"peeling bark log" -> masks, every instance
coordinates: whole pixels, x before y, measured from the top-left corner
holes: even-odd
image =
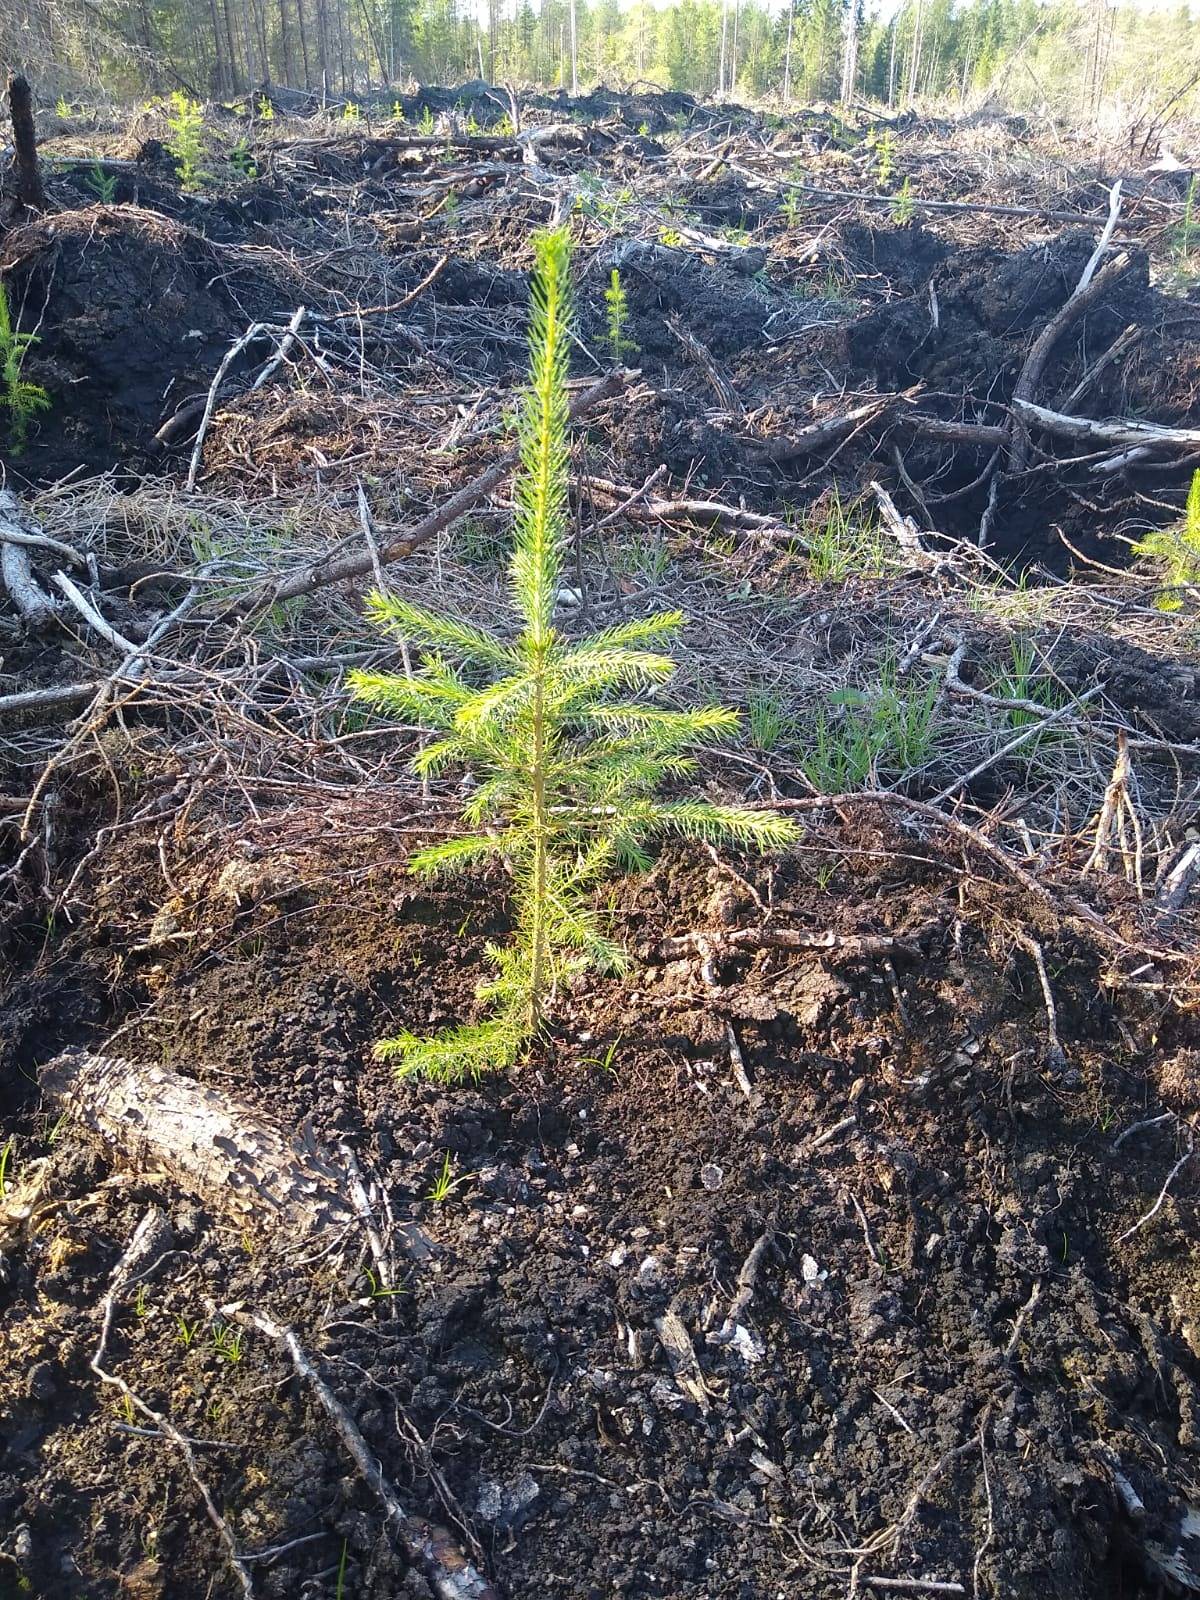
[[[22,76],[13,75],[7,85],[14,144],[17,199],[20,207],[29,210],[44,211],[47,204],[38,161],[31,92],[28,81]]]
[[[35,578],[28,550],[37,542],[33,536],[40,531],[22,510],[16,495],[9,490],[0,490],[0,586],[6,591],[26,627],[31,631],[39,631],[53,622],[55,615],[54,603]]]
[[[254,1110],[221,1093],[163,1067],[80,1051],[67,1051],[46,1065],[39,1076],[43,1093],[76,1118],[128,1164],[165,1172],[182,1190],[221,1211],[239,1226],[285,1229],[303,1243],[344,1230],[361,1220],[350,1196],[345,1172],[307,1140],[285,1138]],[[413,1256],[428,1254],[428,1245],[420,1229],[398,1230],[401,1245]]]

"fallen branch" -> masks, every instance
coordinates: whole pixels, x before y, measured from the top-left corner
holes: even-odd
[[[1095,271],[1098,254],[1107,244],[1106,235],[1090,260],[1075,290],[1034,341],[1013,389],[1012,404],[1020,417],[1022,405],[1031,401],[1053,349],[1065,332],[1097,302],[1105,296],[1129,266],[1130,258],[1126,252],[1120,253],[1101,270]],[[1024,427],[1015,427],[1009,468],[1014,473],[1023,471],[1027,463],[1030,447],[1028,432]]]
[[[231,1307],[221,1309],[221,1314],[258,1330],[284,1347],[298,1376],[310,1387],[370,1488],[382,1503],[394,1532],[411,1560],[423,1569],[440,1600],[500,1600],[496,1590],[460,1550],[447,1530],[407,1511],[387,1479],[353,1418],[330,1389],[290,1328],[276,1323],[267,1316]]]
[[[1200,429],[1177,428],[1131,419],[1110,419],[1102,420],[1073,416],[1054,411],[1014,395],[1012,407],[1026,422],[1035,424],[1050,434],[1080,442],[1104,445],[1131,446],[1143,445],[1166,450],[1194,451],[1200,448]]]
[[[625,515],[640,521],[693,521],[711,524],[718,523],[747,530],[797,538],[797,529],[788,527],[780,518],[761,514],[715,501],[682,498],[650,497],[645,494],[650,482],[639,489],[594,476],[586,476],[577,481],[599,496],[625,502],[621,508]]]
[[[855,407],[843,414],[811,424],[788,436],[772,440],[759,439],[743,434],[736,435],[737,441],[748,449],[778,464],[792,461],[816,452],[828,445],[839,442],[858,429],[883,416],[894,401],[891,397],[882,397]]]
[[[356,307],[349,310],[324,315],[323,319],[330,322],[398,312],[407,308],[435,282],[449,264],[450,256],[448,252],[441,256],[422,280],[398,301],[362,308]]]
[[[206,436],[215,408],[218,391],[234,360],[256,339],[266,334],[280,335],[277,325],[256,321],[234,342],[220,362],[209,389],[194,443],[185,485],[189,492],[194,490]],[[282,361],[293,343],[307,308],[301,305],[296,310],[282,335],[275,355],[268,364],[266,373],[260,375],[253,387],[257,388]]]
[[[514,448],[416,524],[393,533],[375,551],[355,551],[318,559],[258,587],[233,607],[236,613],[246,614],[373,571],[376,559],[384,566],[406,556],[448,527],[494,489],[518,462],[519,453]],[[578,395],[570,406],[570,420],[575,421],[618,392],[638,374],[625,369],[616,369]]]
[[[162,1240],[169,1229],[163,1214],[157,1207],[151,1207],[141,1219],[110,1280],[109,1287],[101,1303],[102,1325],[97,1349],[90,1362],[91,1371],[105,1384],[116,1388],[131,1407],[153,1422],[160,1433],[171,1441],[182,1456],[187,1472],[201,1498],[207,1517],[214,1527],[244,1596],[251,1600],[254,1592],[251,1577],[241,1557],[228,1524],[217,1509],[206,1483],[200,1476],[190,1442],[163,1414],[149,1405],[118,1375],[107,1371],[102,1365],[113,1320],[116,1300],[139,1270],[147,1271],[162,1253]]]
[[[802,812],[826,809],[843,809],[856,804],[877,804],[902,810],[926,819],[955,836],[990,860],[1034,898],[1060,916],[1066,912],[1087,926],[1108,948],[1168,962],[1190,961],[1189,955],[1127,940],[1108,924],[1096,910],[1071,893],[1054,893],[1014,860],[1004,849],[975,828],[930,804],[895,791],[873,789],[787,799],[779,798],[766,802],[751,802],[750,809]]]
[[[753,1297],[762,1263],[774,1243],[774,1230],[769,1228],[760,1235],[747,1256],[738,1275],[737,1288],[721,1328],[708,1334],[707,1341],[710,1345],[730,1344],[735,1337],[737,1325]]]
[[[92,603],[61,570],[53,575],[53,582],[92,629],[126,657],[137,653],[139,647],[124,636],[103,617]]]
[[[1135,1223],[1116,1238],[1115,1243],[1122,1244],[1128,1240],[1156,1215],[1163,1205],[1174,1180],[1194,1154],[1194,1132],[1189,1127],[1187,1149],[1170,1170],[1154,1203]]]
[[[937,200],[913,194],[910,201],[915,212],[943,212],[1033,218],[1063,222],[1081,226],[1103,220],[1092,213],[1083,213],[1051,208],[995,203]],[[738,164],[730,163],[731,169],[748,179],[756,187],[770,187],[777,190],[791,190],[820,199],[841,203],[858,202],[894,210],[895,199],[894,195],[848,190],[829,190],[801,183],[765,178]],[[1135,225],[1127,220],[1122,226],[1127,230]]]

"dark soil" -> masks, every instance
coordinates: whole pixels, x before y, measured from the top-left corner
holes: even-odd
[[[223,899],[221,834],[196,846],[165,921],[151,858],[106,863],[86,933],[46,950],[4,996],[18,1033],[5,1078],[22,1160],[51,1155],[51,1204],[32,1242],[5,1263],[7,1419],[0,1479],[5,1525],[25,1532],[24,1591],[47,1597],[232,1595],[216,1546],[169,1446],[129,1435],[86,1371],[105,1279],[156,1187],[152,1175],[111,1184],[78,1135],[41,1119],[29,1074],[59,1041],[101,1039],[133,1001],[144,1009],[121,1043],[134,1058],[162,1061],[353,1149],[386,1192],[394,1221],[420,1219],[437,1245],[433,1263],[403,1271],[401,1295],[376,1300],[353,1266],[306,1268],[264,1237],[231,1238],[211,1210],[168,1196],[175,1253],[117,1321],[111,1362],[204,1448],[203,1471],[248,1552],[317,1536],[257,1568],[264,1595],[328,1594],[344,1547],[348,1594],[424,1597],[424,1579],[405,1571],[371,1498],[266,1341],[250,1337],[236,1365],[214,1349],[205,1302],[265,1304],[297,1327],[411,1506],[445,1519],[430,1463],[507,1596],[844,1594],[857,1549],[866,1573],[980,1584],[982,1594],[1103,1599],[1150,1594],[1132,1551],[1177,1514],[1198,1446],[1194,1179],[1185,1172],[1154,1222],[1121,1244],[1177,1157],[1175,1134],[1160,1126],[1113,1150],[1118,1132],[1166,1103],[1186,1117],[1200,1105],[1195,1027],[1165,1022],[1153,998],[1109,979],[1088,939],[890,823],[864,819],[817,840],[834,876],[819,884],[796,866],[723,868],[684,853],[618,895],[626,939],[643,954],[635,990],[590,985],[560,1007],[554,1036],[513,1080],[453,1092],[394,1082],[368,1051],[381,1032],[436,1026],[465,1014],[486,937],[504,926],[497,884],[470,885],[448,899],[415,891],[378,850],[349,861],[270,848],[270,827],[244,834],[241,911]],[[897,935],[895,959],[769,954],[727,960],[708,989],[695,959],[663,962],[653,954],[662,935],[760,924],[752,891],[770,900],[776,925]],[[1048,1051],[1042,995],[1013,927],[1042,939],[1057,998],[1065,1064]],[[749,1250],[765,1231],[772,1238],[734,1344],[716,1342]],[[672,1370],[660,1320],[672,1312],[687,1331],[698,1366]],[[1117,1469],[1136,1487],[1151,1520],[1133,1539],[1112,1484]],[[426,1198],[447,1154],[456,1186],[440,1205]],[[753,1089],[748,1099],[730,1075],[731,1028]],[[203,1330],[185,1349],[178,1318]]]

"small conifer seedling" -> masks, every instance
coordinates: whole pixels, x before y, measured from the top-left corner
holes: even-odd
[[[1157,609],[1164,611],[1182,610],[1183,600],[1181,591],[1200,586],[1200,469],[1193,476],[1182,521],[1173,528],[1153,530],[1133,546],[1134,554],[1159,564],[1166,585],[1156,597]]]
[[[607,338],[613,362],[621,362],[626,354],[635,352],[638,348],[635,342],[627,337],[625,331],[628,320],[628,304],[626,291],[621,281],[619,270],[614,267],[611,271],[609,287],[604,291],[607,316]]]
[[[202,171],[204,115],[202,105],[181,91],[174,91],[169,98],[167,116],[169,135],[165,143],[168,151],[176,163],[176,172],[183,189],[195,189],[209,175]]]
[[[915,214],[915,203],[911,190],[910,178],[905,177],[900,189],[893,198],[891,210],[894,222],[899,226],[906,226],[913,222]]]
[[[452,1081],[511,1066],[541,1025],[557,984],[585,966],[620,971],[628,960],[591,904],[593,886],[610,871],[648,866],[647,844],[667,834],[772,850],[795,838],[794,824],[778,815],[694,798],[658,799],[659,786],[695,770],[694,748],[728,737],[739,723],[736,712],[718,706],[678,712],[647,701],[643,692],[670,679],[676,664],[660,648],[678,634],[685,618],[675,612],[620,623],[575,643],[563,637],[554,622],[568,530],[570,287],[570,234],[559,228],[537,236],[530,330],[530,377],[518,424],[520,457],[510,587],[518,628],[508,637],[377,591],[368,602],[373,621],[424,648],[422,668],[411,677],[361,671],[352,676],[358,697],[439,733],[415,758],[415,770],[430,777],[455,766],[470,769],[477,785],[462,815],[468,831],[420,851],[408,863],[415,872],[433,874],[460,869],[497,854],[508,863],[514,882],[514,939],[506,946],[488,946],[496,974],[478,990],[489,1010],[483,1019],[425,1039],[407,1031],[375,1047],[401,1071]]]
[[[18,332],[14,327],[4,286],[0,283],[0,403],[9,413],[12,454],[19,454],[25,446],[29,423],[33,416],[49,407],[51,398],[42,386],[23,379],[22,372],[26,352],[37,340],[37,335]]]

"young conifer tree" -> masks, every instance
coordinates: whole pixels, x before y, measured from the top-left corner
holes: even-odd
[[[738,724],[737,712],[717,706],[679,712],[645,702],[644,691],[671,678],[676,664],[660,649],[677,635],[685,619],[677,611],[625,622],[573,643],[559,632],[554,621],[568,529],[569,424],[567,390],[571,306],[569,233],[559,228],[537,235],[530,329],[530,377],[519,419],[520,468],[515,489],[515,545],[509,583],[518,629],[507,637],[376,591],[367,602],[371,620],[426,650],[420,672],[410,677],[360,671],[352,676],[357,697],[440,733],[414,760],[415,770],[427,776],[464,766],[478,781],[462,816],[468,832],[415,853],[408,864],[416,873],[435,874],[463,868],[493,854],[507,859],[514,881],[514,936],[508,946],[488,946],[496,973],[478,992],[489,1008],[484,1019],[425,1039],[407,1031],[376,1046],[378,1057],[397,1061],[399,1071],[454,1081],[511,1066],[541,1025],[557,983],[584,965],[620,971],[628,959],[590,903],[595,884],[612,870],[647,867],[646,845],[667,834],[774,850],[795,838],[795,825],[780,816],[693,798],[658,799],[660,786],[695,770],[694,748],[728,737]]]

